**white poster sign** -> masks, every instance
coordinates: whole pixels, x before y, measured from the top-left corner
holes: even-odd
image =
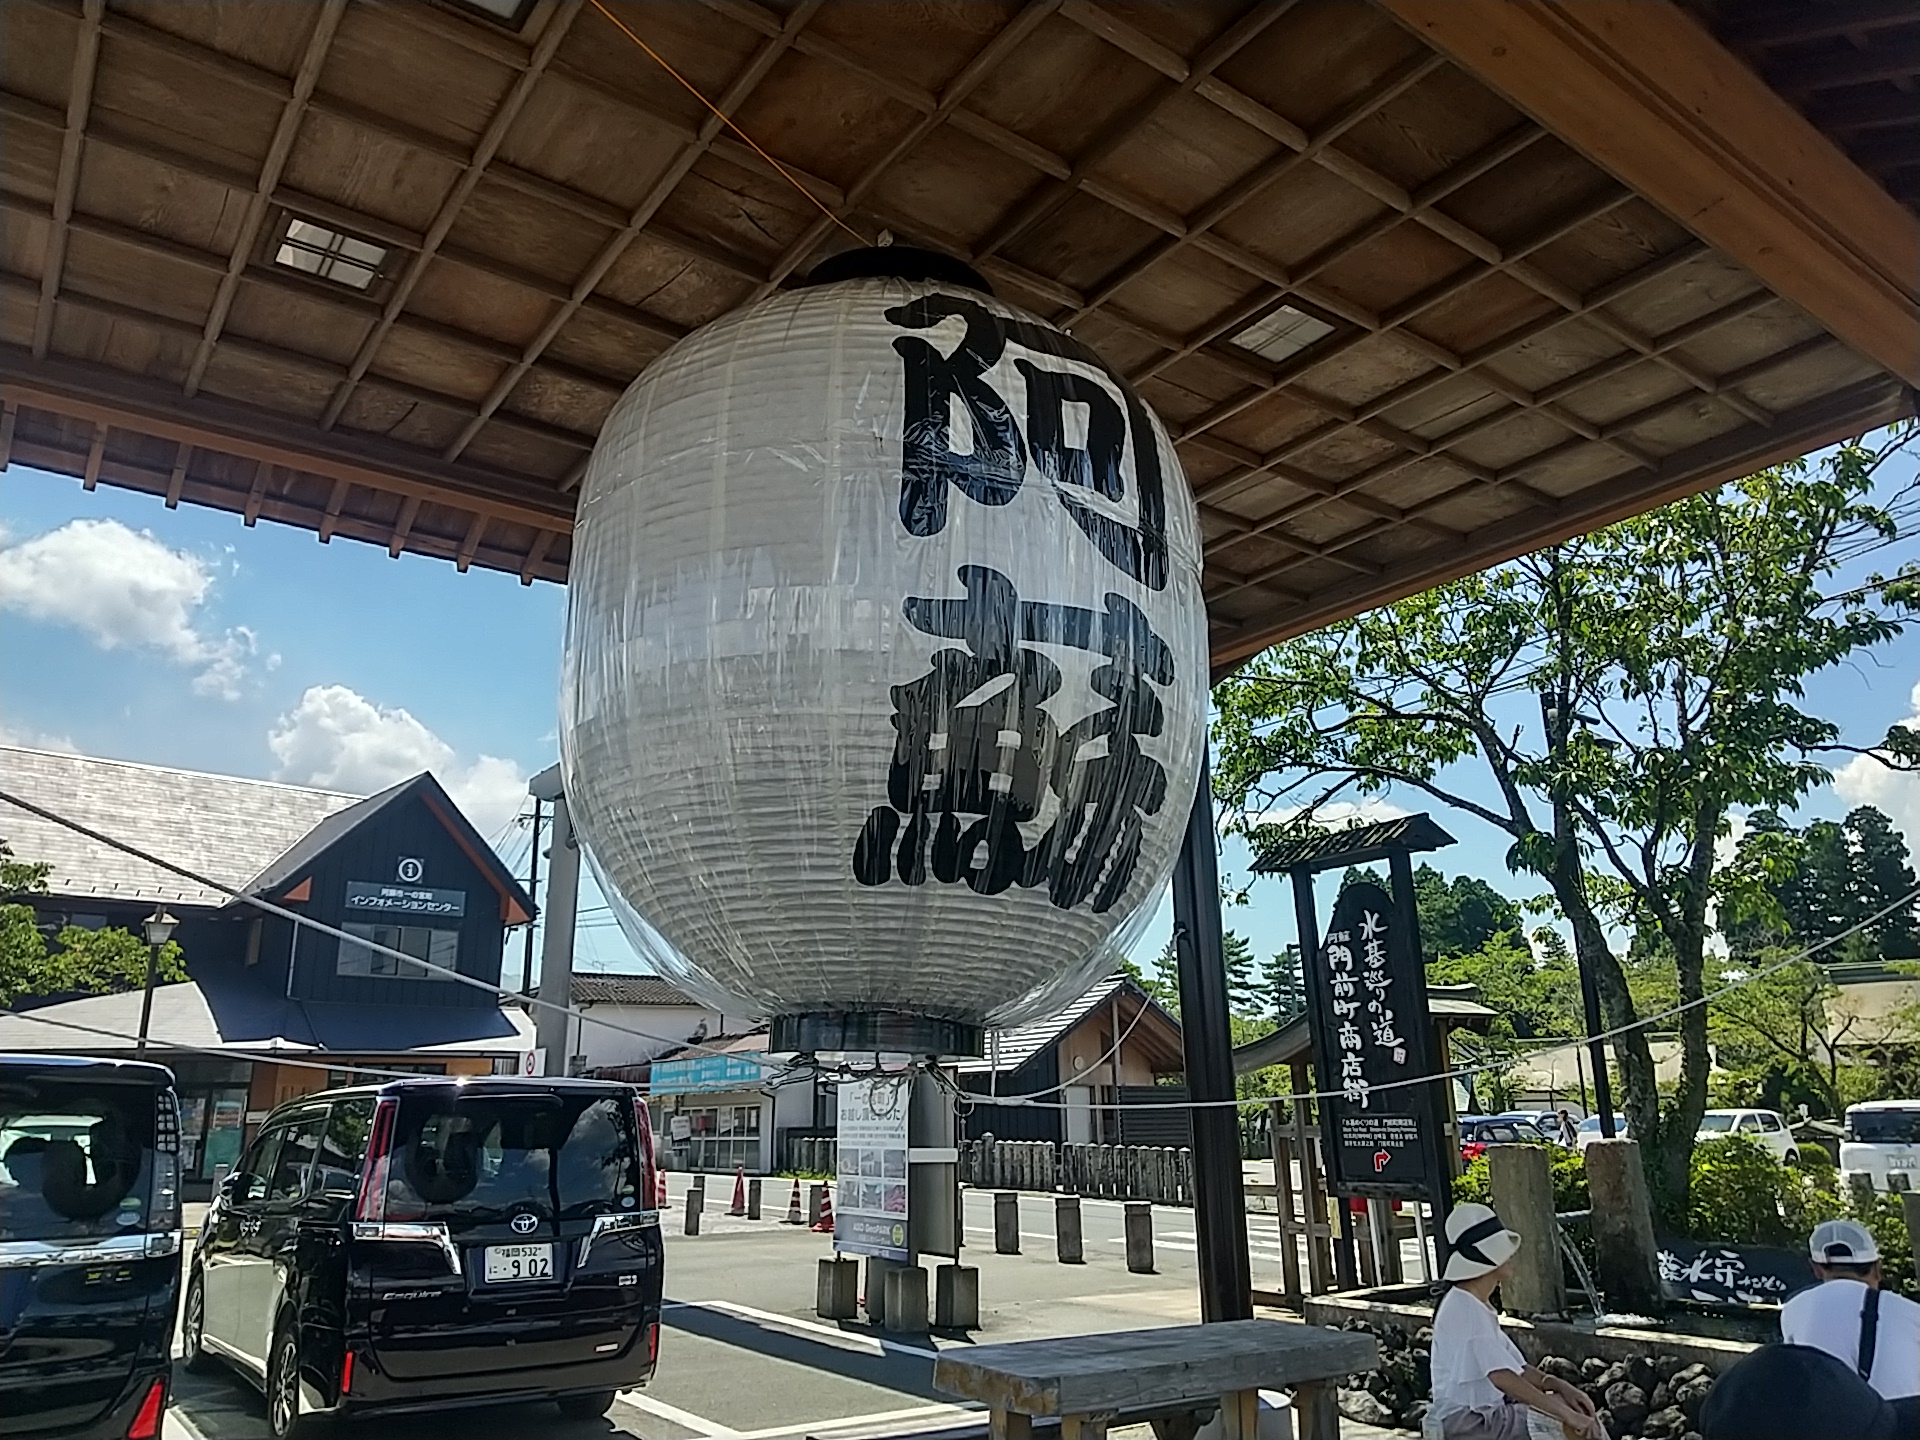
[[[835,1251],[905,1261],[911,1257],[908,1236],[908,1123],[911,1076],[906,1074],[840,1082],[838,1090],[838,1114],[834,1245]]]

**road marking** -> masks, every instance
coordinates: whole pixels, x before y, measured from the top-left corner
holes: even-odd
[[[931,1359],[939,1358],[936,1350],[906,1344],[902,1342],[842,1330],[831,1325],[758,1309],[731,1301],[717,1300],[686,1302],[669,1300],[662,1303],[663,1311],[679,1308],[701,1309],[732,1314],[770,1326],[826,1339],[842,1348],[880,1355],[896,1353]]]
[[[979,1407],[942,1404],[926,1406],[833,1419],[740,1433],[736,1440],[777,1440],[781,1437],[804,1435],[830,1435],[834,1432],[870,1425],[893,1425],[908,1422],[972,1419],[985,1412]]]
[[[619,1392],[616,1396],[617,1401],[713,1440],[739,1440],[739,1432],[718,1423],[654,1398],[638,1389]]]
[[[162,1440],[205,1440],[204,1435],[188,1418],[170,1403],[168,1409],[164,1412],[161,1430]]]

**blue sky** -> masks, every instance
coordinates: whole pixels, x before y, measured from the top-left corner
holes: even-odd
[[[8,741],[366,792],[431,767],[522,874],[528,838],[513,816],[524,800],[526,777],[555,760],[557,679],[565,600],[562,589],[476,569],[460,576],[451,565],[341,539],[323,547],[311,533],[191,507],[168,511],[159,499],[104,487],[88,495],[76,480],[13,466],[0,480],[0,727]],[[1920,632],[1914,632],[1812,681],[1806,706],[1838,722],[1850,743],[1877,742],[1890,724],[1914,716],[1920,673]],[[1920,851],[1920,783],[1859,768],[1811,797],[1803,814],[1836,814],[1869,799],[1890,812]],[[1444,869],[1478,875],[1519,898],[1534,888],[1505,870],[1506,837],[1464,815],[1440,816],[1461,843],[1437,857]],[[1280,880],[1261,880],[1227,919],[1263,956],[1294,940],[1290,899]],[[588,880],[578,949],[581,968],[633,968],[635,962]],[[1222,851],[1223,880],[1245,885],[1246,846],[1229,838]],[[1166,901],[1135,952],[1143,959],[1162,948],[1171,924]],[[1920,554],[1920,545],[1873,557],[1883,571]],[[1472,794],[1486,791],[1470,764],[1453,778]],[[1915,463],[1906,455],[1890,484],[1911,480]],[[1415,796],[1388,795],[1388,804],[1427,809]],[[517,969],[518,944],[509,947],[509,976]]]

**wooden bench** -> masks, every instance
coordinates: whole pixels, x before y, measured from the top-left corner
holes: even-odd
[[[1188,1440],[1213,1409],[1222,1413],[1225,1440],[1256,1440],[1260,1389],[1292,1389],[1298,1440],[1340,1440],[1334,1389],[1339,1378],[1376,1367],[1377,1341],[1363,1333],[1266,1320],[1247,1320],[941,1350],[933,1375],[935,1389],[988,1407],[990,1440],[1029,1440],[1035,1418],[1058,1418],[1062,1440],[1103,1440],[1110,1423],[1152,1421],[1159,1440]]]

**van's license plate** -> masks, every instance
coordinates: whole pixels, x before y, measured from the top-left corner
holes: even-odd
[[[486,1246],[484,1258],[484,1277],[489,1284],[553,1279],[553,1247],[549,1244],[514,1244]]]

